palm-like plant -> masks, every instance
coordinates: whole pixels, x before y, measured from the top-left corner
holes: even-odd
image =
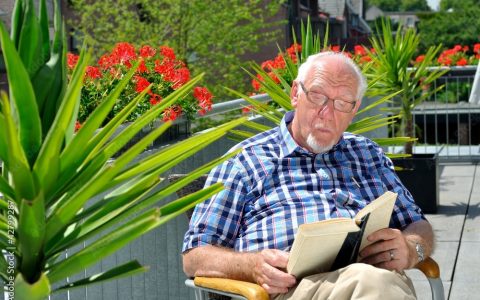
[[[429,47],[422,61],[414,67],[411,66],[420,43],[420,36],[411,28],[407,29],[403,26],[399,26],[394,36],[389,21],[383,20],[381,24],[381,35],[371,37],[372,46],[376,49],[375,53],[370,53],[374,67],[367,70],[366,74],[368,78],[373,78],[377,79],[375,83],[369,90],[373,93],[383,95],[399,91],[397,104],[399,108],[393,112],[399,114],[401,121],[399,135],[414,137],[414,132],[412,112],[415,107],[433,94],[443,88],[443,86],[431,89],[428,87],[449,70],[443,69],[429,69],[433,64],[437,53],[441,49],[441,45]],[[412,154],[413,141],[410,141],[405,144],[404,151],[407,154]]]
[[[152,204],[158,202],[201,175],[226,158],[222,157],[193,171],[183,179],[162,188],[157,188],[163,180],[161,176],[172,167],[245,121],[241,119],[223,125],[205,134],[198,135],[164,148],[140,161],[135,161],[135,157],[172,124],[167,121],[114,160],[110,160],[134,135],[151,122],[165,109],[187,94],[202,76],[198,76],[166,98],[115,137],[115,132],[145,94],[146,90],[129,104],[102,128],[100,128],[120,93],[132,76],[138,65],[132,67],[130,71],[104,100],[76,134],[73,129],[78,109],[83,78],[91,54],[83,50],[69,86],[65,85],[65,39],[59,9],[55,6],[55,36],[52,46],[49,41],[45,1],[40,1],[40,18],[35,17],[33,0],[19,0],[16,4],[12,25],[12,40],[8,35],[3,24],[0,24],[0,38],[9,84],[9,97],[2,91],[0,99],[0,158],[2,172],[0,178],[0,277],[11,290],[15,290],[15,299],[42,299],[57,290],[75,287],[145,271],[137,261],[131,261],[107,271],[51,290],[54,284],[89,267],[143,234],[159,226],[223,188],[220,183],[159,207],[151,208]],[[78,245],[88,238],[89,245],[64,259],[61,254],[68,248]]]
[[[311,55],[330,49],[328,42],[328,27],[322,43],[318,33],[313,35],[310,19],[305,26],[301,24],[301,55],[297,54],[298,62],[294,62],[288,55],[283,55],[286,67],[286,73],[282,75],[275,70],[273,70],[280,83],[275,82],[261,66],[255,63],[251,64],[253,71],[260,75],[263,79],[260,83],[262,92],[263,90],[281,110],[276,109],[270,105],[260,102],[237,91],[227,88],[231,93],[246,100],[253,106],[253,110],[275,124],[280,124],[283,115],[283,111],[288,111],[293,110],[290,97],[291,84],[291,80],[297,77],[298,69],[303,62]],[[357,121],[351,123],[347,129],[347,131],[358,134],[366,132],[390,125],[397,121],[398,116],[385,116],[381,114],[362,117],[365,113],[382,104],[389,101],[401,92],[401,87],[398,91],[393,89],[386,92],[380,93],[374,88],[381,79],[383,75],[379,74],[375,76],[371,75],[368,82],[367,95],[372,96],[377,96],[382,95],[379,99],[361,109],[357,113]],[[391,138],[387,137],[373,139],[374,141],[383,146],[402,144],[415,140],[407,136]],[[249,121],[246,125],[259,131],[267,130],[268,127]],[[365,74],[372,74],[371,70],[375,68],[372,63],[362,64],[362,72]],[[234,133],[241,138],[245,138],[253,135],[250,132],[235,130]],[[389,157],[401,157],[405,155],[389,153]],[[253,78],[257,78],[255,75],[247,70],[246,72]],[[294,34],[294,43],[296,43]]]

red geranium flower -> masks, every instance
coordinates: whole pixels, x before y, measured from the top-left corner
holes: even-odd
[[[464,58],[463,57],[459,59],[456,64],[458,66],[464,66],[468,64],[468,61]]]
[[[150,84],[150,82],[146,79],[145,78],[138,75],[136,76],[135,77],[136,84],[135,91],[139,93],[140,93],[147,88]]]
[[[271,79],[276,83],[279,84],[280,82],[279,78],[277,76],[274,72],[269,72],[268,74]]]
[[[245,106],[240,110],[242,110],[242,114],[246,114],[250,112],[252,110],[253,106],[251,105],[247,106]]]
[[[359,62],[362,63],[370,62],[372,59],[369,55],[365,55],[361,57],[360,58]]]
[[[82,124],[77,120],[75,123],[74,132],[77,132],[82,126]]]
[[[146,45],[141,48],[140,48],[139,52],[140,56],[144,58],[148,58],[153,57],[156,53],[156,51],[153,47]]]
[[[165,46],[160,46],[160,53],[165,57],[171,60],[175,60],[176,59],[174,51],[172,48]]]
[[[92,79],[98,78],[102,77],[102,75],[100,71],[97,67],[89,66],[87,66],[85,74],[86,77]]]
[[[121,63],[129,62],[130,60],[135,59],[137,58],[134,46],[128,43],[123,42],[125,43],[120,43],[116,44],[112,52],[112,55],[115,61]]]
[[[195,87],[193,91],[193,95],[198,101],[200,108],[199,113],[200,115],[204,115],[207,111],[211,110],[212,106],[212,101],[213,96],[206,87]]]
[[[340,52],[341,51],[340,46],[336,45],[335,45],[331,47],[331,51],[336,52]]]
[[[173,121],[177,119],[181,114],[182,113],[182,109],[181,107],[177,105],[174,105],[166,109],[165,110],[163,113],[163,120],[164,122],[169,121]]]
[[[68,68],[73,69],[76,65],[78,61],[79,57],[80,56],[70,53],[68,53],[67,56],[67,64]]]
[[[266,71],[271,71],[274,67],[274,61],[270,60],[266,60],[268,61],[264,61],[261,65],[261,68]]]
[[[282,55],[279,54],[274,60],[274,68],[277,69],[285,69],[286,66],[285,59]]]
[[[302,50],[302,46],[299,44],[295,43],[290,46],[292,47],[290,47],[286,50],[288,54],[292,55],[293,54],[300,53]]]
[[[138,66],[137,72],[144,73],[148,73],[148,69],[146,65],[144,60],[143,59],[140,63],[139,68]]]
[[[263,82],[263,77],[259,74],[257,74],[258,81],[255,79],[252,80],[252,87],[256,90],[254,91],[258,91],[259,90],[261,86],[260,82]]]
[[[480,54],[480,43],[478,43],[474,44],[473,52],[474,51],[476,53]]]
[[[150,97],[149,101],[151,105],[155,105],[161,102],[162,98],[160,95],[152,93]]]
[[[355,45],[354,48],[354,54],[359,56],[363,56],[367,54],[366,50],[365,50],[364,46],[360,45]]]
[[[425,55],[420,55],[415,59],[415,63],[420,63],[425,59]]]

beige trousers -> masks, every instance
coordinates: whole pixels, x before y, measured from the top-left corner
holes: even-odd
[[[286,294],[280,294],[273,297],[276,300],[292,299],[297,300],[314,300],[327,299],[331,300],[364,299],[416,299],[415,292],[411,280],[404,274],[374,267],[370,265],[359,263],[355,263],[344,268],[331,272],[313,275],[302,279],[296,287],[292,289]]]

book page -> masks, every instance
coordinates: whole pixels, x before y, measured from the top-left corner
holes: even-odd
[[[294,243],[293,243],[287,267],[287,272],[299,278],[312,274],[329,271],[331,266],[335,259],[348,233],[358,231],[359,229],[354,220],[346,218],[336,218],[312,223],[304,224],[299,227]]]
[[[362,239],[360,250],[361,250],[372,243],[367,240],[368,235],[380,229],[388,228],[392,213],[393,208],[398,194],[388,191],[373,201],[360,211],[357,214],[355,218],[357,222],[360,222],[361,218],[369,213],[370,214]]]

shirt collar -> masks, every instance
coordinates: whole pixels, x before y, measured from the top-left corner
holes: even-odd
[[[317,154],[312,153],[300,146],[296,143],[288,129],[288,125],[290,124],[294,117],[295,111],[289,111],[283,117],[279,128],[280,138],[280,142],[281,156],[286,157],[296,153],[312,156],[314,156]],[[338,143],[330,150],[324,154],[332,153],[330,152],[340,150],[347,145],[346,144],[343,134]]]

